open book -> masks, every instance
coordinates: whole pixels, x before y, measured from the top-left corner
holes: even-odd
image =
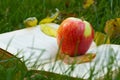
[[[35,64],[33,63],[36,63],[36,65],[35,69],[48,71],[60,74],[67,74],[71,76],[76,77],[87,79],[90,75],[90,72],[91,68],[94,68],[94,74],[99,73],[96,75],[94,75],[94,79],[95,78],[105,75],[103,74],[107,73],[107,71],[106,67],[109,63],[111,61],[111,57],[115,57],[115,60],[117,60],[117,63],[114,60],[112,66],[113,66],[113,70],[117,69],[115,65],[118,64],[120,67],[120,52],[119,45],[112,45],[110,44],[98,46],[99,47],[94,46],[95,43],[93,42],[91,46],[87,52],[88,53],[96,53],[96,56],[94,60],[90,62],[80,64],[76,64],[75,63],[74,68],[70,74],[69,69],[72,66],[67,64],[66,64],[61,60],[55,61],[55,58],[57,54],[58,48],[58,47],[57,43],[56,38],[48,36],[41,31],[40,26],[34,26],[36,27],[27,28],[19,30],[6,33],[0,34],[0,48],[4,49],[13,54],[14,55],[18,55],[16,56],[25,60],[28,60],[28,62],[26,62],[26,66],[30,69],[31,69],[31,66]],[[51,23],[51,26],[55,26],[58,27],[59,25]],[[102,69],[103,70],[104,68],[104,73],[103,73]],[[43,65],[40,65],[41,64]]]

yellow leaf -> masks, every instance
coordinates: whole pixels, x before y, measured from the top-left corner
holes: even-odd
[[[83,8],[85,8],[85,9],[91,6],[94,2],[94,0],[84,0]]]
[[[110,44],[110,40],[108,36],[103,33],[99,32],[95,32],[95,36],[94,40],[97,46],[101,45],[102,44]]]
[[[57,33],[58,26],[54,26],[49,24],[40,24],[41,31],[47,35],[49,36],[56,37]]]
[[[36,26],[38,21],[36,17],[32,17],[28,18],[25,20],[24,21],[25,26],[27,27],[31,27]]]
[[[39,24],[50,23],[56,19],[58,17],[59,13],[58,10],[53,16],[49,17],[47,17],[43,19],[39,22]]]
[[[112,19],[107,21],[104,29],[105,33],[109,36],[111,37],[109,38],[112,38],[118,36],[120,33],[120,18],[115,18],[117,19]]]

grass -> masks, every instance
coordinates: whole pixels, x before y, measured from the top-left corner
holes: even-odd
[[[75,16],[79,18],[83,18],[88,21],[93,25],[93,27],[95,30],[96,31],[104,32],[104,27],[107,20],[120,17],[120,9],[119,4],[120,6],[120,0],[95,0],[95,3],[88,8],[86,9],[83,8],[83,5],[84,1],[82,0],[43,0],[4,0],[0,0],[0,33],[2,33],[20,29],[25,28],[24,24],[23,23],[24,20],[29,17],[36,17],[39,21],[44,18],[48,15],[50,15],[55,12],[56,7],[58,9],[62,12],[66,14],[68,15],[66,16],[70,16],[74,14],[75,14]],[[64,76],[64,80],[70,80],[70,78],[70,77],[56,74],[52,73],[46,72],[50,75],[47,77],[40,74],[43,74],[38,71],[37,70],[37,74],[36,74],[36,71],[29,72],[31,71],[20,72],[24,70],[24,69],[19,66],[20,65],[16,66],[13,65],[9,67],[5,67],[4,65],[1,65],[1,61],[3,60],[0,60],[0,80],[23,80],[24,77],[29,80],[42,80],[46,79],[51,80],[55,80],[59,77],[60,79],[58,80],[62,80]],[[114,63],[110,62],[107,67],[108,73],[103,77],[97,80],[120,80],[120,76],[119,78],[120,72],[120,68],[117,69],[116,72],[112,71],[110,66]],[[94,73],[94,68],[95,67],[91,68],[89,80],[92,80],[92,78],[95,74]],[[32,74],[35,73],[36,75],[31,78],[31,74]],[[18,77],[18,75],[16,73],[23,75],[20,77]],[[115,74],[114,79],[112,78],[113,74]],[[113,59],[110,61],[114,61],[114,58],[110,58]],[[7,60],[8,62],[14,60]],[[16,75],[18,79],[15,79]],[[71,78],[73,80],[78,80],[76,79],[75,79]],[[52,75],[53,74],[54,77],[51,77]],[[17,60],[18,62],[20,61],[18,60]],[[103,72],[105,71],[103,70],[102,70]],[[56,77],[55,78],[55,79],[52,78]],[[63,17],[65,17],[64,15]],[[17,65],[17,62],[16,63]],[[21,74],[22,73],[24,74]]]
[[[82,17],[86,20],[88,20],[92,24],[95,29],[95,30],[102,31],[103,31],[104,26],[106,21],[113,18],[120,17],[120,9],[119,4],[120,6],[120,1],[118,0],[112,1],[114,0],[107,0],[109,1],[103,0],[95,0],[95,4],[91,5],[89,8],[85,9],[84,10],[83,5],[84,1],[82,0],[75,0],[77,1],[71,0],[63,0],[65,1],[57,0],[50,0],[52,1],[46,0],[35,0],[37,1],[29,0],[15,0],[11,1],[7,0],[0,0],[0,5],[1,9],[0,10],[0,25],[1,25],[0,29],[0,33],[11,31],[18,29],[24,28],[23,22],[26,18],[36,16],[39,21],[52,13],[54,13],[56,8],[58,8],[61,12],[68,13],[68,14],[71,13],[77,15],[75,16],[80,18]]]

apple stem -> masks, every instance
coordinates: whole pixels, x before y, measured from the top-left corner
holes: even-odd
[[[81,20],[84,21],[86,19],[83,17],[81,17]]]

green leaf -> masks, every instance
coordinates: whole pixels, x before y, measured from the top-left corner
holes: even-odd
[[[4,50],[0,48],[0,66],[3,68],[0,68],[1,69],[3,70],[0,70],[1,71],[3,71],[1,72],[0,73],[1,74],[4,70],[4,74],[2,75],[6,76],[4,80],[23,80],[24,77],[27,71],[28,71],[26,65],[25,67],[25,63],[23,62],[18,58],[5,50]],[[0,79],[1,80],[1,77]]]
[[[40,70],[32,70],[28,71],[28,73],[26,75],[26,80],[84,80],[80,78],[75,77],[77,78],[74,77],[71,77],[66,75],[62,75],[51,72],[44,71]]]

